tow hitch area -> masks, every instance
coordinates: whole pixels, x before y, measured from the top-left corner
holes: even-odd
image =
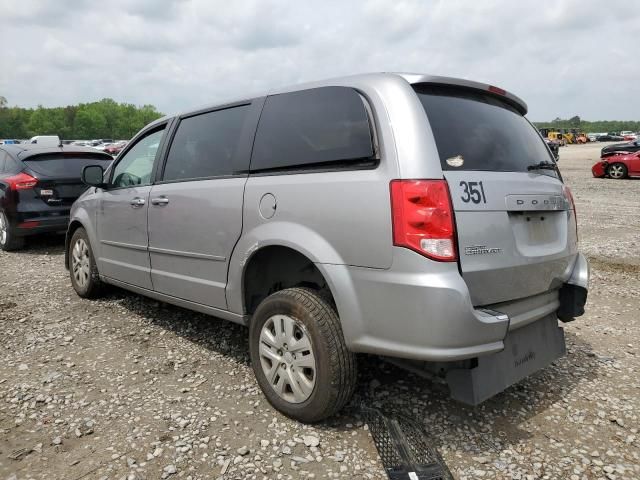
[[[390,480],[453,480],[451,473],[435,448],[430,445],[429,437],[426,431],[419,426],[421,421],[400,415],[391,415],[387,416],[377,409],[362,407],[362,413],[365,421],[368,426],[386,472]]]
[[[504,348],[501,352],[477,358],[477,366],[470,368],[449,370],[445,376],[453,398],[466,404],[477,405],[515,383],[543,368],[566,354],[564,331],[558,324],[555,313],[550,315],[514,331],[509,332],[504,341]]]

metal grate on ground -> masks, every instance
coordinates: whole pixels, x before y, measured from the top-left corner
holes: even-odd
[[[453,480],[451,473],[432,443],[426,431],[420,427],[420,421],[403,415],[385,415],[380,410],[366,407],[362,407],[361,411],[370,431],[389,480]]]

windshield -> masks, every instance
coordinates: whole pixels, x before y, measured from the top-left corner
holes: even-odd
[[[511,172],[528,172],[527,167],[542,162],[554,162],[552,156],[536,129],[513,107],[495,96],[477,91],[445,86],[423,85],[413,86],[427,114],[439,153],[443,170],[465,170]],[[554,170],[547,170],[546,174],[555,176]]]

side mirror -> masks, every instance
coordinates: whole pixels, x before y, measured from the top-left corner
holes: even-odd
[[[81,178],[82,182],[90,186],[97,187],[101,187],[101,188],[105,186],[104,179],[104,171],[102,166],[96,165],[92,165],[83,167]]]

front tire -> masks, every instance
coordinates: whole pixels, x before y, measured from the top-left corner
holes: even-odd
[[[74,233],[69,244],[69,269],[72,286],[78,295],[83,298],[94,298],[99,296],[103,290],[103,283],[100,279],[97,267],[87,234],[84,228],[80,227]]]
[[[249,335],[249,343],[252,366],[259,385],[273,407],[287,416],[306,423],[318,422],[336,414],[351,398],[355,388],[357,376],[355,355],[347,349],[337,313],[327,300],[314,290],[303,288],[290,288],[274,293],[261,302],[252,318]]]
[[[626,165],[619,163],[612,163],[607,167],[607,172],[610,178],[615,179],[622,179],[626,178],[628,173]]]
[[[3,211],[0,211],[0,248],[4,251],[12,251],[20,249],[24,246],[24,237],[16,236],[12,230],[8,219],[6,215]]]

